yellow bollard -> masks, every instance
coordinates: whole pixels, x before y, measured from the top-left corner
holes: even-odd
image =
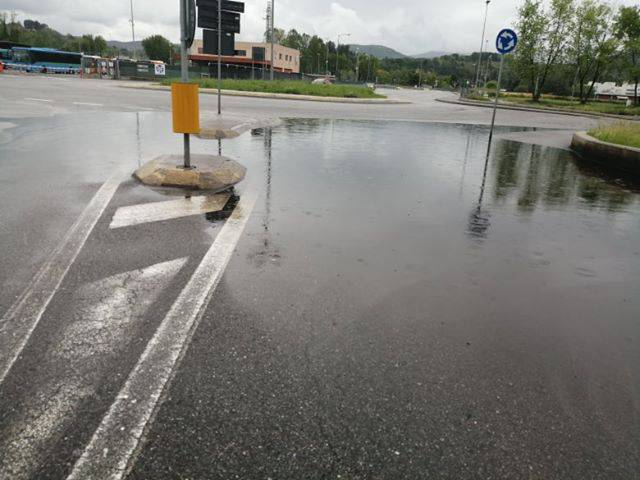
[[[199,116],[199,88],[197,84],[189,83],[172,83],[172,99],[173,129],[174,133],[191,134],[198,134],[200,131]]]

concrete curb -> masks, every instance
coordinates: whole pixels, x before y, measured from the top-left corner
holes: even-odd
[[[349,98],[327,97],[320,97],[304,95],[251,92],[231,90],[222,90],[222,94],[226,96],[231,96],[257,98],[292,100],[331,103],[360,104],[385,105],[411,104],[412,102],[386,99],[369,99]],[[138,85],[128,84],[119,86],[125,88],[161,91],[169,91],[172,87],[161,85],[148,85],[150,84]],[[208,94],[217,94],[217,89],[201,88],[199,93]]]
[[[221,119],[217,117],[206,116],[201,118],[201,132],[195,136],[201,139],[208,140],[233,139],[248,131],[260,128],[267,128],[276,127],[282,124],[282,120],[278,118],[254,118],[244,119],[224,117]]]
[[[596,161],[604,165],[631,173],[640,174],[640,148],[630,147],[610,143],[601,141],[591,136],[586,132],[576,132],[573,136],[571,145],[573,149],[587,159]]]
[[[521,107],[514,104],[499,103],[497,108],[504,110],[509,110],[530,112],[537,113],[551,113],[561,115],[577,117],[598,118],[608,118],[631,121],[640,121],[640,117],[637,116],[629,117],[619,115],[587,113],[574,112],[563,110],[543,107],[539,108],[533,108]],[[484,107],[485,108],[493,108],[493,103],[489,103],[470,101],[450,100],[441,98],[435,100],[438,102],[458,105]]]

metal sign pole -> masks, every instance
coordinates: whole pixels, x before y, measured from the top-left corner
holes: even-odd
[[[186,27],[187,15],[187,8],[186,4],[187,0],[180,0],[180,12],[181,34],[181,80],[184,84],[188,82],[188,64],[187,41],[187,31]],[[183,134],[184,152],[184,169],[191,169],[190,154],[190,138],[189,134]]]
[[[218,89],[218,115],[221,115],[221,59],[222,48],[221,44],[222,40],[222,0],[218,0],[218,79],[217,83]]]
[[[271,11],[270,38],[271,42],[270,48],[271,46],[270,59],[271,63],[270,72],[270,80],[273,81],[274,79],[274,61],[275,57],[274,48],[275,38],[274,40],[275,30],[274,14],[275,4],[275,0],[271,0]]]
[[[496,94],[494,102],[494,106],[493,110],[491,126],[489,138],[489,142],[487,151],[487,155],[489,154],[491,146],[494,130],[497,109],[500,90],[504,59],[504,55],[501,55],[501,58],[497,83]]]
[[[501,85],[502,72],[503,72],[504,57],[515,50],[518,43],[518,37],[515,31],[508,29],[502,29],[499,33],[496,39],[496,49],[501,57],[494,104],[489,139],[487,150],[487,162],[489,155],[494,131],[496,115]],[[490,62],[491,57],[489,57]]]

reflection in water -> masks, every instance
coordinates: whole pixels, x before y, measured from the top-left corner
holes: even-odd
[[[141,167],[142,163],[142,150],[141,146],[140,129],[140,113],[136,111],[136,140],[138,159],[138,167]]]
[[[252,130],[252,136],[262,136],[265,154],[266,163],[265,170],[265,205],[262,226],[263,232],[261,245],[258,251],[251,255],[258,266],[262,266],[266,265],[268,261],[274,263],[279,262],[281,256],[279,250],[274,246],[270,229],[271,229],[272,213],[271,209],[272,201],[272,170],[273,150],[272,146],[273,138],[273,129],[269,127]]]
[[[460,181],[459,197],[462,198],[464,187],[464,183],[466,175],[467,166],[469,161],[471,144],[471,140],[474,135],[475,137],[475,126],[473,125],[469,127],[470,129],[467,134],[465,152],[462,171]]]
[[[565,209],[572,204],[590,209],[601,209],[611,212],[623,212],[635,201],[634,187],[617,177],[609,177],[596,166],[587,166],[568,151],[513,141],[503,140],[494,144],[490,155],[485,160],[481,187],[477,204],[469,216],[467,230],[469,236],[475,240],[485,240],[490,226],[490,215],[486,210],[485,192],[492,189],[492,206],[497,207],[513,206],[520,214],[531,215],[540,207],[547,209]],[[467,168],[471,131],[467,139],[467,147],[462,168],[461,193]],[[487,185],[493,179],[493,187]],[[492,168],[492,175],[487,174]]]
[[[490,155],[491,150],[489,145],[485,159],[482,181],[477,205],[469,216],[467,230],[470,237],[475,240],[480,242],[485,239],[486,239],[488,230],[490,226],[490,213],[481,211],[485,192]],[[464,169],[466,169],[466,157]]]
[[[493,195],[495,203],[501,205],[515,201],[518,210],[522,213],[532,213],[539,207],[564,207],[575,201],[590,208],[603,208],[610,211],[622,211],[633,201],[634,197],[631,191],[620,188],[619,184],[613,183],[598,171],[593,169],[587,174],[579,165],[580,160],[575,159],[570,152],[552,148],[509,141],[501,141],[496,144],[492,160],[495,176]]]

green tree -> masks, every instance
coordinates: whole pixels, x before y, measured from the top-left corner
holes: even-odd
[[[516,28],[519,35],[519,41],[518,46],[515,52],[515,66],[520,76],[527,86],[530,93],[536,90],[537,79],[539,76],[539,70],[538,61],[541,57],[542,46],[545,30],[546,19],[543,10],[542,2],[539,0],[525,0],[518,10],[518,20]]]
[[[286,33],[284,29],[282,29],[274,27],[274,43],[278,44],[282,44],[282,43],[286,37]],[[265,41],[265,42],[270,43],[271,39],[271,34],[270,30],[266,30],[264,35]]]
[[[529,85],[534,101],[539,101],[545,83],[551,71],[562,59],[562,54],[567,45],[567,40],[573,24],[574,8],[573,0],[552,0],[549,9],[545,11],[541,0],[526,0],[518,11],[518,21],[517,28],[520,33],[520,43],[516,52],[516,64],[523,78]]]
[[[634,83],[634,103],[638,106],[638,86],[640,82],[640,10],[638,6],[621,7],[615,20],[614,31],[616,38],[620,40],[622,44],[622,56],[624,69],[626,74],[626,78]]]
[[[96,36],[94,39],[94,50],[93,50],[95,54],[100,56],[104,56],[107,54],[108,50],[108,46],[106,40],[101,36]]]
[[[615,40],[612,36],[613,28],[612,10],[608,4],[601,3],[596,0],[583,0],[576,10],[575,25],[571,41],[570,54],[575,65],[576,71],[575,77],[579,91],[580,102],[584,104],[590,97],[595,83],[601,76],[607,65],[611,61],[617,46]]]
[[[142,45],[147,56],[152,60],[160,60],[166,63],[169,63],[171,55],[171,44],[169,40],[160,35],[154,35],[143,39]]]

